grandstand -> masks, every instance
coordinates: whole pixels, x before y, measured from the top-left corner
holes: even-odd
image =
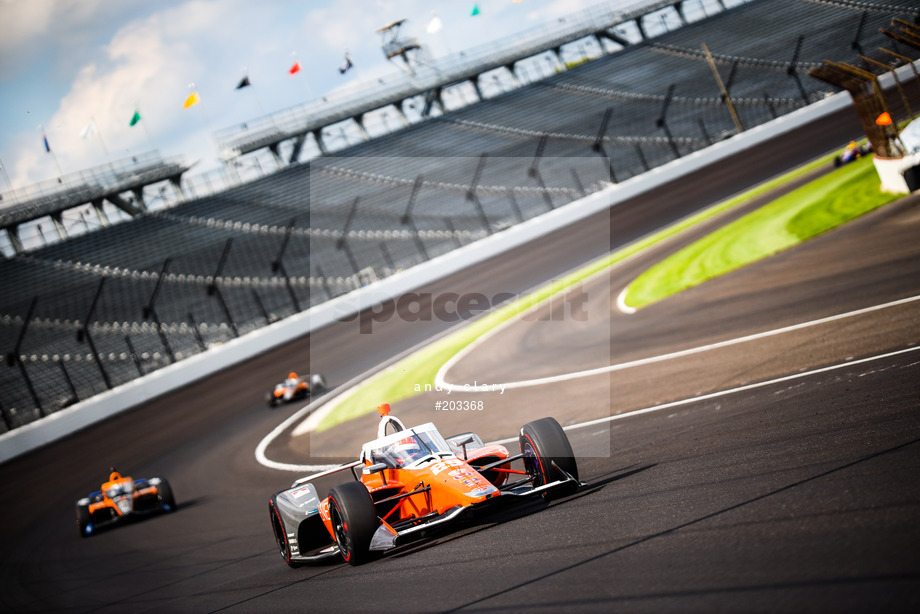
[[[754,0],[655,36],[644,36],[599,57],[529,82],[455,110],[440,112],[373,139],[302,162],[295,159],[275,173],[206,196],[182,199],[158,208],[143,205],[143,186],[161,180],[181,186],[182,163],[158,160],[140,184],[109,182],[90,194],[73,190],[65,196],[22,199],[0,215],[15,252],[0,261],[0,351],[0,430],[11,430],[86,398],[401,270],[651,169],[832,94],[830,86],[806,74],[826,60],[854,61],[856,50],[888,47],[916,59],[917,51],[878,32],[895,18],[917,22],[916,2],[906,0]],[[57,220],[66,208],[104,199],[126,212],[125,219],[78,235],[58,232],[58,240],[30,249],[15,244],[15,227],[44,215]],[[732,116],[701,45],[709,48],[738,119]],[[117,197],[128,190],[138,196],[131,200]]]

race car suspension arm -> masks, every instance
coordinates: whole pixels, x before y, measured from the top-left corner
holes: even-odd
[[[576,482],[580,486],[582,487],[586,485],[586,483],[575,479],[573,476],[563,469],[554,461],[552,461],[551,465],[565,476],[568,480]]]
[[[576,483],[580,486],[584,486],[585,483],[578,481],[574,477],[559,466],[555,461],[551,461],[551,466],[558,471],[565,477],[565,481],[571,481]],[[533,476],[528,476],[527,478],[511,483],[503,485],[499,490],[504,491],[509,491],[521,485],[529,482],[533,482]]]
[[[522,459],[524,455],[521,453],[519,454],[510,456],[504,459],[499,460],[482,466],[470,465],[475,469],[480,472],[496,468],[509,463],[515,460]]]
[[[519,486],[528,483],[532,483],[533,478],[529,476],[528,477],[518,481],[512,482],[505,484],[498,489],[501,491],[509,491],[513,490]]]
[[[430,493],[430,486],[425,486],[420,482],[411,492],[399,494],[375,502],[375,505],[379,505],[396,501],[399,503],[392,508],[386,515],[382,517],[382,520],[386,520],[396,509],[398,509],[404,500],[414,495],[422,493]]]

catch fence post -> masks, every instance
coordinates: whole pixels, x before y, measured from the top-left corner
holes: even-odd
[[[131,341],[130,336],[126,334],[125,337],[125,341],[128,348],[133,361],[137,369],[139,376],[143,376],[144,374],[140,358],[137,353]]]
[[[555,206],[549,194],[544,181],[538,167],[538,163],[542,159],[548,138],[547,134],[543,133],[539,139],[536,152],[528,171],[528,176],[535,179],[540,187],[543,198],[550,210],[554,210]]]
[[[8,354],[8,358],[9,366],[13,367],[18,364],[24,381],[36,407],[39,411],[39,415],[44,417],[45,415],[40,399],[29,376],[24,363],[21,359],[21,347],[33,315],[37,300],[37,295],[32,300],[13,351]]]
[[[220,258],[217,269],[207,290],[209,295],[215,295],[227,319],[234,337],[239,337],[238,329],[217,282],[221,276],[232,245],[232,237],[228,238]]]
[[[167,273],[168,268],[172,260],[168,256],[165,260],[153,292],[149,301],[142,311],[142,315],[145,320],[152,317],[158,335],[170,360],[170,363],[175,363],[175,358],[173,352],[162,326],[155,308],[155,304]]]
[[[292,218],[288,225],[283,241],[276,258],[272,263],[272,271],[276,273],[280,272],[284,278],[286,288],[294,306],[296,312],[301,312],[301,307],[298,298],[295,293],[286,269],[283,263],[283,258],[297,218]],[[267,312],[257,295],[257,300],[268,320]]]
[[[492,231],[483,207],[476,193],[476,191],[488,154],[483,152],[480,157],[471,184],[466,193],[466,200],[474,203],[481,223],[487,234],[491,235]]]
[[[107,389],[111,389],[112,385],[95,345],[94,341],[89,331],[89,324],[97,305],[103,289],[105,277],[101,279],[88,313],[85,319],[82,327],[78,330],[77,337],[77,341],[80,342],[85,338],[89,345],[93,358],[97,364]]]
[[[401,218],[402,225],[410,225],[413,233],[413,237],[417,248],[422,255],[425,261],[430,259],[426,248],[420,236],[418,227],[411,215],[418,193],[422,185],[423,178],[421,174],[416,177],[412,190],[407,207]]]

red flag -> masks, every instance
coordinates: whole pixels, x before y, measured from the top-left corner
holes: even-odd
[[[293,65],[291,66],[289,70],[289,74],[293,75],[297,73],[301,70],[301,67],[298,61],[295,61]]]

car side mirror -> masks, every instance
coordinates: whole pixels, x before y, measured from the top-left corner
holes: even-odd
[[[377,473],[387,468],[387,465],[384,463],[376,463],[363,468],[363,473],[366,475]]]
[[[386,487],[386,479],[385,475],[380,472],[388,468],[385,463],[376,463],[371,465],[370,465],[363,468],[362,473],[365,475],[371,475],[376,473],[380,473],[384,484]]]
[[[466,446],[475,441],[473,434],[469,434],[464,437],[460,439],[454,440],[454,444],[462,448],[463,452],[463,459],[466,460],[468,459]]]

